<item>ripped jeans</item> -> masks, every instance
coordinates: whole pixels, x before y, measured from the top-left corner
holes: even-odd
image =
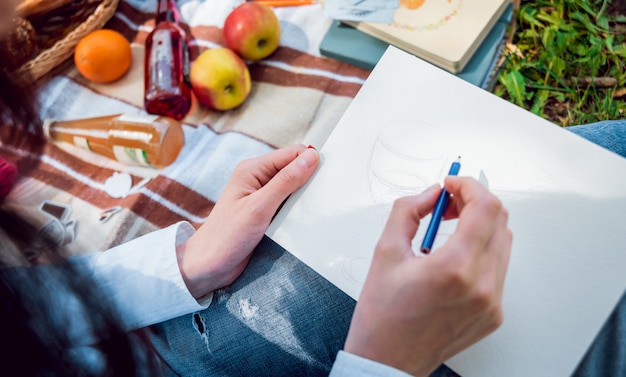
[[[264,237],[243,274],[231,286],[215,292],[212,303],[206,310],[181,317],[150,327],[150,338],[162,362],[165,376],[327,376],[338,352],[343,346],[355,304],[354,300],[268,238]],[[575,373],[576,377],[625,375],[626,371],[626,298],[623,298],[599,334]],[[568,129],[626,158],[626,121],[609,121],[583,126],[569,127]],[[458,376],[443,364],[430,377],[447,377]]]
[[[153,341],[166,367],[166,376],[321,376],[328,375],[338,350],[342,348],[348,329],[355,301],[268,238],[264,237],[243,274],[229,287],[214,292],[212,303],[207,309],[153,326]]]
[[[353,299],[267,237],[257,246],[249,264],[242,275],[230,286],[215,292],[211,305],[203,311],[181,317],[150,327],[150,336],[164,367],[165,376],[270,376],[275,377],[328,376],[338,351],[342,349],[348,330],[355,303]],[[436,376],[457,376],[442,365]]]

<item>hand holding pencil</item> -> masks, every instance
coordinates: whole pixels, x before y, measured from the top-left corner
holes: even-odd
[[[489,334],[499,327],[503,319],[502,306],[502,292],[512,244],[512,235],[507,225],[508,215],[501,202],[474,178],[449,176],[445,180],[445,188],[451,195],[449,203],[443,215],[444,219],[458,218],[457,230],[436,253],[415,255],[411,244],[423,217],[433,210],[441,192],[437,184],[419,195],[397,199],[377,245],[367,277],[356,307],[344,349],[348,352],[386,364],[414,375],[428,375],[442,363]]]

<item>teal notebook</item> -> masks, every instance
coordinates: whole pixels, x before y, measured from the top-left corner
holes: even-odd
[[[389,44],[336,20],[334,20],[319,46],[321,55],[331,58],[369,70],[373,69],[387,48]],[[491,90],[495,82],[493,72],[497,61],[501,56],[505,33],[513,15],[513,4],[510,4],[499,20],[490,31],[463,70],[456,75],[464,80],[484,89]]]

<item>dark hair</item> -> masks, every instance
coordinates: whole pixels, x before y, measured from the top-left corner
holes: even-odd
[[[38,137],[42,137],[39,117],[37,113],[36,93],[34,89],[35,84],[31,81],[29,77],[20,77],[16,73],[11,71],[9,67],[14,66],[9,63],[13,60],[13,56],[6,48],[5,44],[0,44],[0,61],[2,65],[0,69],[0,116],[3,126],[17,126],[11,128],[16,131],[20,129],[27,130]]]
[[[37,236],[37,228],[6,208],[0,207],[0,364],[3,374],[26,376],[153,376],[158,374],[158,364],[142,331],[128,333],[122,328],[119,314],[107,299],[106,292],[98,285],[78,258],[65,258],[62,249]],[[0,138],[4,144],[28,146],[31,152],[40,153],[44,142],[37,110],[35,87],[26,80],[16,78],[5,67],[11,66],[9,53],[0,50],[0,125]],[[34,267],[28,258],[33,254],[44,253],[49,263]],[[28,164],[18,166],[21,174],[32,166],[32,159]]]
[[[0,142],[28,151],[33,155],[40,155],[45,144],[41,122],[38,113],[38,107],[35,84],[27,77],[19,77],[7,67],[12,67],[13,56],[6,48],[6,44],[0,43]],[[18,167],[21,174],[26,175],[32,170],[37,168],[39,162],[35,159],[25,159],[18,162]]]

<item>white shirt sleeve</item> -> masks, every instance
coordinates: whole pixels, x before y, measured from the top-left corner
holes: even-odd
[[[185,285],[177,262],[176,247],[186,241],[196,231],[188,222],[180,222],[164,229],[153,232],[103,252],[93,253],[85,257],[96,281],[111,296],[111,300],[122,314],[123,326],[130,330],[150,325],[207,308],[212,300],[212,293],[202,298],[200,302],[193,297]]]
[[[338,355],[332,368],[329,377],[408,377],[412,377],[411,375],[405,372],[383,364],[343,351],[339,351]]]
[[[93,253],[83,256],[91,270],[96,281],[100,285],[111,295],[111,300],[121,313],[124,327],[129,330],[147,326],[207,308],[212,300],[212,293],[202,298],[200,302],[191,295],[184,282],[177,262],[176,247],[186,241],[196,231],[188,222],[180,222],[164,229],[153,232],[103,252]],[[339,351],[329,377],[411,377],[411,375],[389,366],[343,351]]]

